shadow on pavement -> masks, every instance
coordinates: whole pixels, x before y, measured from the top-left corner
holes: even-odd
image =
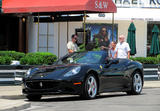
[[[54,96],[55,95],[51,96],[43,96],[41,100],[37,102],[58,102],[73,101],[82,101],[86,100],[86,101],[88,100],[80,97],[81,96],[75,95],[58,95]],[[124,93],[119,93],[121,94],[117,93],[115,94],[111,93],[107,93],[107,94],[98,95],[95,99],[91,99],[93,100],[100,99],[117,97],[128,96],[141,96],[139,95],[128,95]],[[24,95],[14,95],[12,96],[1,96],[0,98],[3,99],[14,100],[25,99],[23,100],[28,101]],[[146,93],[142,93],[141,95],[146,95]],[[30,101],[33,102],[35,101]],[[89,99],[88,101],[90,101]]]
[[[45,96],[47,97],[42,97],[42,99],[38,101],[29,101],[31,102],[63,102],[68,101],[66,102],[71,101],[82,101],[87,100],[85,101],[90,101],[98,99],[111,98],[119,97],[126,96],[131,96],[126,94],[122,93],[124,94],[112,94],[102,95],[98,95],[95,99],[89,100],[84,99],[79,96],[67,96],[69,95],[63,96],[57,96],[55,97],[51,96],[49,97]],[[24,101],[28,101],[27,99]]]

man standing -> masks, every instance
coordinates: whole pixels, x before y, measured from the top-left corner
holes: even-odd
[[[119,42],[116,46],[116,50],[115,48],[116,53],[114,57],[114,58],[118,57],[116,58],[128,58],[129,60],[130,56],[130,52],[131,48],[130,50],[129,44],[124,41],[125,40],[125,36],[124,35],[120,35],[119,38]]]
[[[79,48],[76,43],[77,39],[77,35],[75,34],[74,33],[71,37],[72,40],[67,43],[67,45],[68,53],[72,53],[80,50],[79,49]]]

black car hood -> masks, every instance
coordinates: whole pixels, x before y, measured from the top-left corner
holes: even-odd
[[[81,66],[81,64],[67,64],[63,65],[59,65],[47,66],[43,66],[35,68],[34,67],[31,71],[31,73],[29,77],[31,79],[62,79],[64,76],[63,75],[74,68],[74,67],[79,66]]]

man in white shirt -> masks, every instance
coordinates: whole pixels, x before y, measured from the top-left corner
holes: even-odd
[[[74,33],[71,37],[72,40],[67,43],[68,54],[69,53],[71,53],[79,51],[79,48],[76,43],[77,39],[77,35],[75,34]]]
[[[129,46],[130,45],[123,40],[125,40],[125,36],[124,35],[120,35],[119,38],[119,42],[116,46],[116,50],[115,48],[116,52],[116,53],[114,57],[114,58],[118,57],[116,58],[128,58],[129,60],[130,56],[130,50],[131,50]]]

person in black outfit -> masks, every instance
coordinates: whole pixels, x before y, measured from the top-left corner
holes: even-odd
[[[101,30],[100,28],[99,33],[94,35],[94,40],[97,38],[99,42],[104,41],[105,36],[109,36],[108,35],[106,27],[101,27]]]
[[[105,36],[103,41],[99,42],[99,46],[101,49],[102,50],[109,52],[108,51],[110,42],[109,41],[107,36]]]
[[[101,27],[100,31],[99,32],[99,33],[94,35],[94,42],[97,38],[98,40],[98,46],[102,49],[100,50],[108,51],[110,42],[109,43],[108,36],[108,35],[106,27]]]

